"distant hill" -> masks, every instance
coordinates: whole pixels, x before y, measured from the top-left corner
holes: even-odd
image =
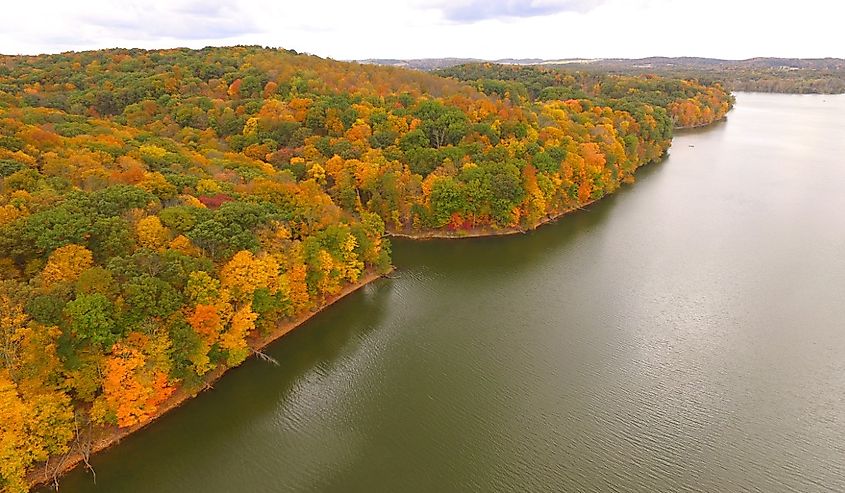
[[[534,58],[518,59],[509,58],[493,60],[489,60],[474,58],[428,58],[424,59],[371,59],[357,60],[358,63],[408,68],[425,71],[432,71],[460,65],[475,63],[489,63],[519,65],[546,65],[580,63],[592,63],[596,61],[592,59],[567,59],[547,60]]]
[[[411,68],[419,70],[433,70],[471,63],[487,63],[526,65],[564,65],[575,64],[610,69],[636,69],[651,68],[674,69],[773,69],[788,70],[792,69],[845,71],[845,59],[833,58],[804,59],[798,58],[780,58],[760,57],[743,60],[734,60],[694,57],[648,57],[636,59],[614,58],[580,58],[546,59],[529,58],[519,59],[508,58],[495,60],[472,58],[435,58],[413,59],[374,59],[356,60],[360,63]]]
[[[654,68],[719,69],[777,69],[786,70],[795,69],[818,70],[845,70],[845,60],[834,58],[812,59],[782,58],[754,58],[743,60],[731,60],[691,57],[651,57],[639,59],[603,59],[595,60],[595,65],[605,67],[632,68],[649,66]]]
[[[833,58],[810,59],[761,57],[742,60],[730,60],[694,57],[649,57],[637,59],[610,58],[606,59],[510,59],[488,60],[457,58],[411,59],[407,60],[387,59],[377,59],[361,60],[360,63],[397,66],[426,71],[432,71],[470,63],[486,63],[554,66],[582,71],[634,74],[653,73],[672,77],[693,78],[706,82],[720,82],[732,90],[789,93],[845,93],[845,59]]]
[[[433,58],[431,59],[410,59],[406,60],[398,59],[374,59],[356,60],[360,63],[365,64],[399,67],[425,71],[431,71],[471,63],[483,63],[485,60],[470,58]]]

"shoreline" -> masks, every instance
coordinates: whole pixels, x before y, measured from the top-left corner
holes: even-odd
[[[724,116],[718,119],[714,120],[710,122],[687,126],[678,126],[674,127],[673,131],[682,131],[687,130],[704,128],[714,124],[722,122],[727,121],[727,113]]]
[[[514,228],[516,227],[497,229],[481,229],[446,231],[436,230],[429,230],[417,232],[407,232],[387,231],[386,235],[392,238],[401,238],[419,241],[442,239],[462,239],[507,236],[522,234],[526,234],[539,228],[540,227],[558,220],[564,216],[577,211],[583,210],[601,199],[594,199],[579,206],[571,208],[555,214],[543,217],[537,224],[530,228]]]
[[[525,234],[535,230],[540,227],[555,221],[566,215],[583,209],[612,194],[607,194],[600,198],[591,200],[583,204],[552,215],[545,216],[534,226],[526,229],[513,227],[497,229],[487,228],[481,228],[466,230],[427,230],[415,232],[388,230],[385,235],[392,238],[400,238],[421,241],[441,239],[462,239],[507,236],[519,234]],[[721,118],[710,122],[692,126],[680,127],[674,127],[673,131],[680,131],[704,128],[727,120],[727,114]],[[668,154],[668,148],[662,157],[654,161],[641,165],[637,170],[643,167],[665,159]]]
[[[154,415],[147,421],[123,429],[113,426],[99,430],[100,434],[91,443],[90,456],[116,445],[124,438],[144,428],[162,416],[205,391],[213,389],[212,384],[221,378],[227,371],[240,365],[232,367],[217,367],[203,376],[201,386],[192,389],[179,388],[166,400],[161,404]],[[343,298],[379,279],[386,276],[395,270],[392,266],[389,271],[382,274],[372,271],[365,271],[357,282],[344,286],[339,293],[328,298],[318,307],[302,314],[293,319],[280,324],[270,333],[263,335],[257,334],[249,338],[249,346],[254,354],[272,343],[298,328],[313,317]],[[30,489],[47,485],[84,463],[86,459],[79,450],[73,450],[64,456],[56,458],[52,457],[45,463],[40,464],[29,472],[26,477]]]
[[[99,430],[99,434],[92,440],[88,457],[115,445],[128,436],[140,430],[185,402],[208,390],[213,389],[212,384],[221,378],[231,367],[217,367],[203,376],[201,385],[192,389],[179,388],[166,400],[161,404],[154,415],[148,421],[126,428],[114,426]],[[417,241],[444,239],[462,239],[507,236],[529,233],[544,225],[555,222],[564,216],[574,212],[582,210],[612,194],[608,194],[601,197],[540,219],[537,224],[529,228],[512,227],[499,229],[485,228],[452,231],[446,230],[429,230],[416,232],[386,231],[385,236],[392,238],[402,238]],[[265,335],[256,334],[249,338],[249,346],[254,354],[296,329],[316,315],[339,300],[380,278],[387,276],[396,269],[392,267],[389,271],[379,274],[373,271],[365,271],[363,276],[355,283],[347,285],[337,294],[325,300],[320,306],[284,323],[279,324],[276,329]],[[51,457],[44,463],[34,468],[27,474],[26,479],[30,489],[49,484],[87,461],[80,450],[74,450],[64,456],[56,458]],[[727,120],[726,116],[708,123],[689,127],[677,127],[673,130],[685,130],[705,127]],[[637,169],[665,159],[666,153],[661,158],[644,164]]]

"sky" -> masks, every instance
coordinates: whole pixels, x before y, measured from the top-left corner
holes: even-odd
[[[35,3],[6,1],[3,7],[5,21],[0,32],[0,54],[32,54],[119,47],[158,48],[220,46],[247,44],[286,48],[336,59],[465,57],[489,59],[512,58],[637,58],[651,56],[696,56],[731,59],[742,59],[760,56],[793,57],[845,57],[845,42],[842,21],[845,16],[845,2],[832,0],[334,0],[40,0]]]

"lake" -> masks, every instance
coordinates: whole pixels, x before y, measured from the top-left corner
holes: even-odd
[[[526,235],[454,241],[393,242],[397,279],[382,279],[344,299],[268,349],[280,367],[252,359],[217,382],[215,387],[94,459],[98,485],[78,469],[63,479],[62,492],[254,492],[641,491],[845,491],[845,96],[740,94],[726,122],[677,135],[668,159],[640,170],[636,183],[586,209]]]

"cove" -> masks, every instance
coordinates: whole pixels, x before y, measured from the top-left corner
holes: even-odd
[[[845,96],[770,95],[741,93],[727,122],[676,134],[668,159],[639,170],[637,184],[526,235],[458,240],[393,241],[397,279],[380,279],[339,302],[266,349],[280,366],[252,360],[228,372],[214,387],[93,459],[98,485],[79,468],[62,479],[62,492],[382,491],[741,491],[845,491],[845,216]]]

